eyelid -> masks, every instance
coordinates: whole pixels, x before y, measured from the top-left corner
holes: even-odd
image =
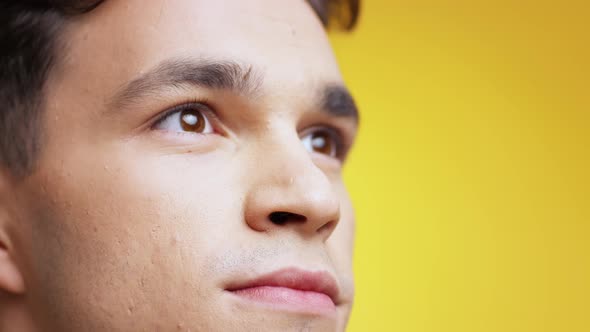
[[[215,132],[219,132],[218,128],[219,120],[218,116],[205,100],[193,100],[182,103],[176,105],[171,107],[164,111],[158,114],[152,122],[150,126],[151,130],[155,130],[157,126],[173,114],[192,108],[198,109],[199,111],[203,112],[203,114],[211,124]]]
[[[334,140],[336,144],[336,155],[331,158],[336,158],[342,161],[344,161],[350,149],[350,145],[348,141],[347,137],[343,132],[343,130],[339,128],[332,125],[326,124],[317,124],[306,128],[301,131],[299,135],[301,139],[302,138],[318,130],[322,130],[328,133]]]

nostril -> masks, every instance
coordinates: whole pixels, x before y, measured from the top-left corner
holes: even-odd
[[[331,233],[329,232],[335,228],[336,223],[337,222],[331,221],[318,228],[317,231],[319,233],[324,233],[328,232],[328,234]]]
[[[287,223],[288,222],[304,222],[308,219],[305,216],[289,212],[277,211],[279,212],[274,212],[269,215],[268,217],[271,222],[278,225],[283,225]]]

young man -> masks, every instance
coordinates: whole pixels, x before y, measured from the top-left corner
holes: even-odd
[[[353,26],[359,6],[357,1],[251,0],[187,0],[25,1],[2,1],[0,24],[0,331],[344,331],[353,300],[352,255],[354,225],[352,208],[341,178],[342,166],[354,138],[359,116],[351,97],[345,89],[323,27],[335,14],[348,29]]]

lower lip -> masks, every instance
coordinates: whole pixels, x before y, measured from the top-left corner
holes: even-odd
[[[271,286],[259,286],[231,291],[234,295],[265,305],[269,305],[273,309],[304,313],[326,315],[330,315],[334,314],[336,307],[331,298],[327,294],[310,291],[306,291],[283,287]]]

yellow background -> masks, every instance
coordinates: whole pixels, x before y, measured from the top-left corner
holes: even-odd
[[[357,209],[357,238],[355,260],[357,294],[349,331],[454,331],[521,331],[590,332],[590,1],[420,1],[364,0],[362,17],[358,29],[350,35],[333,33],[331,37],[345,77],[361,107],[362,125],[359,140],[344,173]]]

